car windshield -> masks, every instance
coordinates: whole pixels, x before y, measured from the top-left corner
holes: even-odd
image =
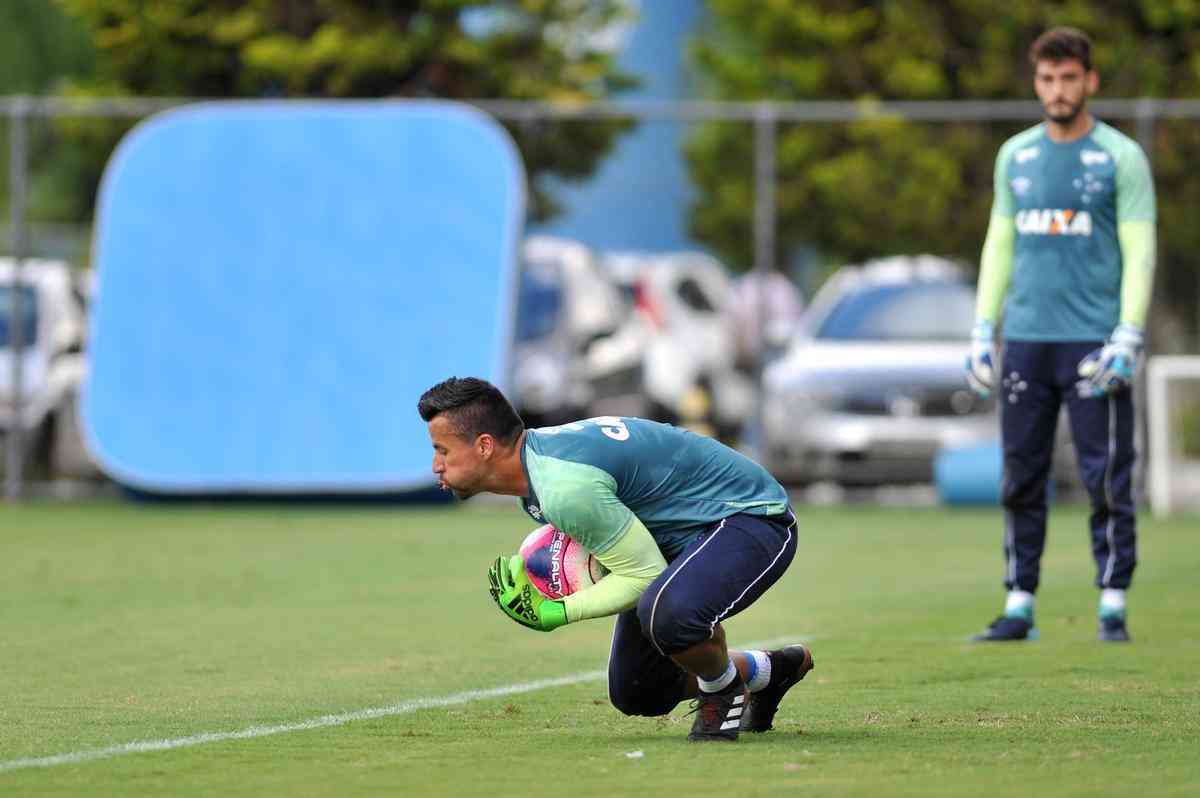
[[[22,344],[27,347],[36,344],[38,322],[37,317],[37,309],[33,288],[24,284],[20,288],[19,295],[21,304],[22,334]],[[12,339],[13,327],[11,323],[13,299],[13,287],[9,285],[0,285],[0,348],[8,348],[13,346]]]
[[[816,338],[838,340],[941,341],[958,341],[968,339],[974,316],[974,294],[968,285],[946,281],[883,285],[855,291],[842,298],[822,323],[817,333]]]
[[[562,295],[559,286],[527,272],[523,272],[521,277],[516,317],[516,338],[519,343],[538,339],[549,335],[555,327],[562,309]]]

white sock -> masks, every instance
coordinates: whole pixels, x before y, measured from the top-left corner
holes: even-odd
[[[1017,617],[1032,620],[1034,605],[1034,595],[1030,592],[1019,590],[1012,590],[1007,593],[1004,614],[1009,617]]]
[[[1124,616],[1126,607],[1126,590],[1106,588],[1102,590],[1100,598],[1099,609],[1099,613],[1101,617],[1112,616]]]
[[[733,682],[737,676],[737,670],[732,661],[733,660],[729,660],[727,669],[721,676],[714,680],[710,681],[697,677],[699,686],[702,691],[708,693],[713,693],[718,692],[729,686]]]
[[[752,676],[747,682],[748,689],[752,692],[756,692],[766,687],[770,681],[772,671],[771,662],[766,652],[758,650],[748,650],[743,652],[752,664]]]

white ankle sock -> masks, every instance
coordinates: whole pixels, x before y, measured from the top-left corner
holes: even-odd
[[[1020,617],[1032,620],[1034,606],[1034,595],[1030,592],[1019,590],[1008,591],[1006,599],[1004,615],[1012,617]]]
[[[713,693],[718,692],[729,686],[733,682],[737,676],[737,670],[731,659],[727,668],[721,676],[714,680],[710,681],[697,677],[699,686],[702,691],[708,693]]]
[[[1126,591],[1119,589],[1115,589],[1107,588],[1102,590],[1099,605],[1099,613],[1102,617],[1107,616],[1124,616],[1126,607]]]
[[[770,659],[765,652],[757,650],[748,650],[744,652],[753,665],[752,669],[753,674],[747,682],[748,689],[752,692],[756,692],[766,687],[770,681],[772,669]]]

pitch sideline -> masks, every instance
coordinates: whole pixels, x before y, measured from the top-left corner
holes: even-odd
[[[171,750],[231,740],[251,739],[293,732],[343,725],[356,721],[407,714],[419,710],[437,708],[526,693],[554,687],[572,685],[606,678],[606,670],[593,670],[560,677],[479,690],[471,690],[440,697],[411,700],[388,706],[326,715],[295,723],[253,726],[236,731],[208,732],[183,737],[132,742],[101,748],[46,756],[0,761],[0,773],[30,768],[47,768],[71,764],[77,764],[131,754]],[[743,643],[742,648],[768,648],[778,644],[800,641],[812,641],[809,635]]]

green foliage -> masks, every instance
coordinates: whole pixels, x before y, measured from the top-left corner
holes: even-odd
[[[94,52],[86,30],[54,4],[45,0],[4,0],[0,5],[0,95],[40,95],[56,91],[66,79],[89,75],[94,65]],[[33,157],[44,162],[47,175],[35,174],[29,203],[39,210],[54,204],[61,193],[47,191],[62,172],[49,157],[50,137],[41,134],[32,140]],[[7,122],[0,124],[0,208],[7,218],[8,209],[10,140]],[[9,230],[0,225],[0,250],[7,249]],[[49,203],[45,201],[48,193],[55,194]],[[61,218],[55,211],[47,216]]]
[[[584,101],[603,98],[633,84],[633,79],[615,68],[615,53],[603,46],[601,32],[628,20],[631,10],[625,0],[512,0],[496,3],[479,0],[384,0],[368,3],[357,0],[175,0],[158,4],[125,0],[55,0],[89,29],[98,54],[95,79],[78,83],[74,90],[90,95],[109,96],[344,98],[415,97]],[[555,212],[553,201],[541,188],[541,176],[580,177],[591,173],[631,122],[616,121],[591,124],[586,135],[578,136],[561,125],[510,126],[522,151],[533,186],[533,217],[543,218]],[[83,145],[94,163],[101,164],[127,125],[117,126]],[[78,173],[89,205],[99,169],[94,165]]]
[[[1200,458],[1200,401],[1192,401],[1176,409],[1176,417],[1173,425],[1177,431],[1180,450],[1183,455],[1190,458]]]
[[[1114,4],[1096,1],[1055,4],[1024,0],[1001,4],[971,0],[881,0],[859,3],[825,0],[790,3],[710,0],[710,25],[693,43],[692,54],[712,97],[729,100],[882,100],[1033,99],[1027,47],[1042,30],[1058,23],[1088,30],[1095,41],[1095,64],[1101,75],[1101,97],[1183,97],[1196,95],[1200,85],[1200,5],[1159,0]],[[783,125],[778,137],[778,248],[781,263],[787,263],[805,246],[814,244],[834,259],[856,259],[895,253],[934,251],[976,263],[989,215],[992,170],[996,151],[1005,138],[1032,123],[934,124],[882,119],[852,124]],[[723,123],[702,126],[688,144],[687,155],[699,191],[691,217],[691,230],[737,269],[751,265],[753,241],[748,234],[753,208],[751,139],[745,125]],[[1185,221],[1193,213],[1200,186],[1189,167],[1200,155],[1200,139],[1192,123],[1159,124],[1152,149],[1160,206],[1160,287],[1190,290],[1161,290],[1160,296],[1195,319],[1194,257],[1200,230]],[[1129,120],[1109,120],[1130,134]]]
[[[54,84],[65,76],[86,74],[91,68],[93,61],[92,47],[84,29],[48,0],[4,0],[0,5],[0,95],[19,94],[42,94],[54,88]]]

